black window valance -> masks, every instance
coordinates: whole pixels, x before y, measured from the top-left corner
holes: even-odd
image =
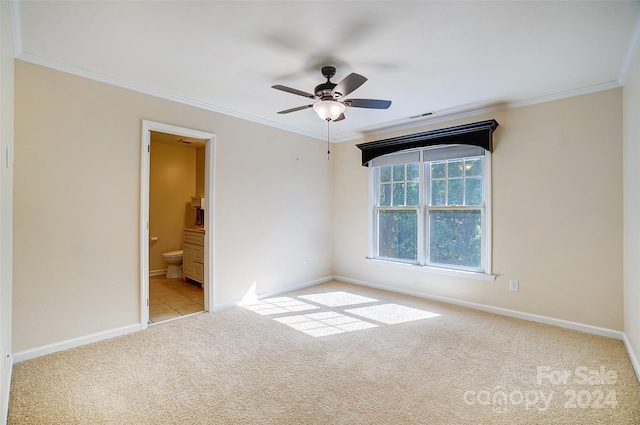
[[[457,144],[477,146],[481,147],[491,152],[493,151],[492,134],[499,124],[494,119],[484,121],[408,135],[364,143],[356,145],[362,152],[362,165],[367,166],[372,159],[384,155],[408,149],[444,144]]]

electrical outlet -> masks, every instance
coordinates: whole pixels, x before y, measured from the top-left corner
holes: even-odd
[[[304,260],[304,262],[305,268],[309,268],[309,263],[310,263],[308,259],[306,260]]]
[[[515,291],[515,292],[519,291],[519,281],[517,280],[510,280],[509,283],[509,290],[511,291]]]

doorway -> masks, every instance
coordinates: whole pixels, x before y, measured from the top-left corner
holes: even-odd
[[[215,146],[215,136],[211,133],[144,120],[143,124],[141,158],[141,191],[140,234],[140,257],[141,329],[145,329],[149,325],[150,313],[150,283],[164,291],[167,286],[177,291],[182,285],[186,291],[183,295],[188,296],[194,292],[195,288],[193,284],[185,283],[180,279],[167,279],[163,276],[150,276],[150,265],[157,269],[157,249],[154,249],[154,261],[150,262],[151,244],[158,243],[159,236],[150,234],[150,200],[151,190],[150,183],[152,139],[157,140],[162,136],[164,142],[176,144],[192,142],[204,144],[204,188],[198,187],[190,196],[204,196],[200,198],[204,212],[204,220],[197,223],[205,233],[202,237],[202,263],[203,271],[201,284],[204,294],[203,299],[204,311],[209,311],[213,303],[213,257],[214,211],[213,170]],[[202,219],[199,209],[190,211],[188,205],[184,211],[184,228],[189,228],[190,220],[195,224],[196,218]],[[178,234],[173,231],[169,238],[175,239],[171,245],[177,250],[182,248],[182,231],[177,228]],[[194,214],[190,219],[188,214]]]

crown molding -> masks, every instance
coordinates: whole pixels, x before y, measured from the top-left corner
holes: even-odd
[[[618,80],[620,85],[624,85],[628,76],[631,66],[640,47],[640,12],[639,10],[634,32],[627,52],[625,57],[618,76]]]
[[[321,134],[307,131],[250,115],[197,100],[177,95],[153,88],[148,87],[140,84],[122,80],[109,76],[55,61],[25,52],[16,54],[16,59],[92,80],[134,91],[171,101],[222,114],[271,127],[298,134],[312,138],[326,141],[326,134]]]
[[[589,94],[621,87],[623,85],[617,80],[613,80],[608,82],[557,93],[524,100],[507,103],[505,109],[510,109],[533,105],[543,103]]]
[[[622,87],[621,83],[617,80],[613,80],[608,82],[549,95],[526,99],[519,101],[494,103],[489,105],[472,108],[457,108],[444,111],[437,111],[432,115],[426,118],[413,120],[388,126],[374,128],[362,131],[362,137],[370,138],[396,131],[408,130],[429,125],[491,113],[502,110],[511,109],[534,105],[597,92]]]
[[[8,1],[9,7],[12,27],[12,31],[14,51],[14,56],[16,57],[22,53],[23,49],[22,38],[21,15],[21,1]]]
[[[206,110],[298,134],[315,139],[327,141],[327,134],[321,134],[300,129],[200,101],[166,92],[139,84],[126,81],[62,63],[21,51],[16,49],[16,59],[107,84]],[[406,130],[442,122],[471,117],[501,110],[533,105],[620,87],[622,84],[617,80],[609,82],[550,95],[513,102],[500,103],[474,108],[459,108],[443,111],[436,111],[434,115],[424,119],[420,119],[361,130],[356,134],[352,134],[339,137],[330,137],[330,143],[338,143],[378,136],[390,132]],[[14,32],[19,35],[14,37],[14,45],[21,47],[21,40],[18,27],[14,27]],[[12,10],[12,16],[19,20],[19,7]]]

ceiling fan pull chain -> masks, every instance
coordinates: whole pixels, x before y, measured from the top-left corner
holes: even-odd
[[[330,150],[329,133],[329,125],[330,121],[331,120],[327,119],[327,149],[328,161],[330,158]]]

